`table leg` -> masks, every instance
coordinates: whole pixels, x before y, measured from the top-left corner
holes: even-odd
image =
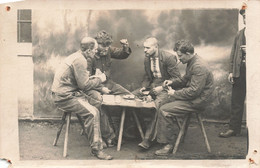
[[[120,151],[122,141],[123,131],[124,124],[125,116],[126,109],[124,107],[122,112],[120,124],[119,134],[117,147],[117,151]]]
[[[144,134],[142,129],[138,118],[134,110],[133,112],[132,112],[137,125],[139,131],[141,136],[142,140],[144,139]]]

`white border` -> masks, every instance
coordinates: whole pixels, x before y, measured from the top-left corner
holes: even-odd
[[[238,0],[233,0],[229,1],[225,0],[215,1],[153,1],[121,1],[117,0],[99,1],[95,0],[77,1],[46,0],[42,2],[34,0],[30,1],[2,4],[0,6],[0,39],[1,37],[0,46],[0,122],[0,157],[4,157],[12,160],[14,166],[19,168],[26,167],[76,167],[95,167],[106,167],[111,165],[113,167],[198,167],[257,167],[253,164],[249,164],[249,158],[253,158],[259,167],[260,139],[259,133],[260,123],[260,102],[259,104],[260,87],[259,83],[260,79],[259,71],[260,63],[260,31],[259,27],[260,23],[260,2],[256,0],[251,0],[247,2],[248,6],[247,15],[247,91],[247,121],[249,129],[249,152],[246,160],[241,160],[178,160],[146,161],[127,161],[123,160],[117,161],[68,161],[64,160],[60,161],[19,161],[19,155],[17,110],[17,90],[19,87],[19,81],[16,80],[16,66],[17,58],[15,54],[15,46],[12,44],[16,43],[16,32],[11,28],[16,27],[16,16],[14,11],[18,9],[91,9],[107,10],[105,9],[150,9],[154,10],[159,9],[183,9],[206,8],[210,9],[219,8],[240,8],[242,1]],[[8,12],[4,10],[7,5],[12,9]],[[254,154],[255,149],[258,153]]]

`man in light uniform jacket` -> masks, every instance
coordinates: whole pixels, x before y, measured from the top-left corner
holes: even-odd
[[[96,52],[97,48],[97,43],[95,39],[88,37],[84,37],[81,42],[81,50],[74,53],[67,57],[57,70],[55,74],[53,83],[52,87],[53,97],[55,105],[66,112],[71,112],[79,114],[85,121],[84,125],[88,138],[89,142],[91,146],[91,151],[93,155],[100,159],[111,160],[113,156],[106,154],[103,150],[101,134],[100,125],[100,113],[98,109],[90,104],[88,100],[90,98],[83,92],[87,92],[98,87],[102,83],[106,81],[106,75],[102,73],[94,78],[90,79],[90,75],[87,69],[88,64],[87,61],[88,56],[93,57]]]

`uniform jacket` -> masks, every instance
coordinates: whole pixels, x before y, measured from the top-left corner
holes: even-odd
[[[214,80],[212,72],[209,69],[209,67],[206,62],[203,61],[199,56],[195,55],[187,64],[186,71],[185,75],[180,79],[174,79],[173,82],[172,87],[175,88],[182,88],[180,89],[175,91],[173,97],[177,100],[190,101],[196,109],[195,107],[200,108],[204,106],[205,104],[210,98],[214,89],[213,84]]]
[[[93,60],[92,69],[92,74],[95,74],[95,71],[97,68],[101,70],[101,72],[105,73],[108,79],[110,78],[111,74],[111,66],[112,62],[111,58],[118,59],[124,59],[128,58],[131,53],[131,49],[129,47],[129,51],[124,51],[124,50],[120,48],[110,47],[107,55],[105,56],[100,56],[96,55]]]
[[[52,92],[53,92],[58,95],[70,95],[74,92],[82,90],[83,91],[88,91],[97,87],[101,84],[101,80],[98,78],[89,79],[90,74],[87,70],[88,63],[87,62],[87,58],[83,55],[81,51],[79,51],[74,53],[67,57],[57,70],[55,74],[53,83],[52,88]]]
[[[233,44],[230,56],[230,67],[229,72],[232,73],[233,73],[233,77],[239,77],[240,75],[240,69],[242,57],[242,52],[240,48],[241,45],[246,45],[241,42],[243,42],[243,38],[245,38],[244,31],[245,33],[245,28],[241,30],[240,30],[236,36]]]
[[[159,60],[159,64],[160,70],[162,77],[162,81],[167,80],[174,78],[178,78],[180,77],[180,73],[177,67],[177,57],[174,55],[168,52],[161,50],[159,50],[158,54]],[[150,57],[145,57],[144,63],[145,73],[144,78],[142,83],[142,87],[149,88],[153,82],[154,80],[153,74],[151,70],[151,64]]]

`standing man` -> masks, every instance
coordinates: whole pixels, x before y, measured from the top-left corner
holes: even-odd
[[[241,128],[242,120],[244,109],[244,105],[246,94],[246,39],[245,34],[246,28],[244,27],[243,29],[239,31],[235,38],[231,52],[230,59],[230,69],[229,73],[228,80],[232,85],[231,109],[231,116],[229,124],[229,128],[226,132],[222,132],[218,135],[221,137],[226,138],[233,136],[235,136],[241,132]],[[245,16],[245,9],[240,9],[240,13],[243,17],[243,22],[245,26],[246,23]]]
[[[53,96],[55,105],[63,110],[67,112],[74,112],[80,115],[85,121],[85,129],[88,136],[88,139],[91,146],[91,151],[93,155],[100,159],[111,160],[113,156],[106,154],[103,150],[101,134],[100,127],[100,113],[98,109],[89,103],[88,98],[84,92],[87,92],[99,86],[101,83],[106,81],[106,75],[102,73],[94,78],[90,79],[89,74],[87,70],[87,59],[90,55],[91,58],[96,52],[97,48],[97,43],[95,39],[88,37],[84,37],[81,42],[81,50],[77,51],[66,58],[65,60],[57,70],[55,74],[53,83],[52,88]]]
[[[154,95],[156,95],[155,102],[157,110],[161,105],[163,100],[168,97],[167,92],[163,89],[162,85],[165,80],[180,78],[180,74],[177,65],[177,57],[170,53],[159,49],[158,43],[157,39],[153,37],[150,37],[145,40],[144,45],[145,60],[144,61],[145,74],[144,79],[142,83],[142,88],[137,90],[132,93],[138,96],[144,96],[144,91],[149,90]],[[141,148],[147,149],[150,147],[151,143],[156,137],[156,128],[155,130],[157,119],[157,112],[155,111],[154,113],[150,113],[151,117],[151,122],[148,124],[144,139],[138,146],[143,147]]]
[[[183,64],[187,64],[186,71],[185,75],[181,78],[176,78],[172,80],[167,80],[164,82],[164,86],[169,86],[168,93],[169,97],[167,99],[168,103],[166,103],[160,107],[158,116],[157,135],[157,141],[160,143],[166,144],[163,148],[155,152],[156,155],[167,155],[172,152],[175,140],[174,125],[173,121],[171,118],[171,114],[184,114],[192,112],[196,110],[200,110],[204,108],[211,96],[214,89],[213,86],[213,75],[207,63],[203,60],[196,54],[194,54],[194,48],[192,44],[188,41],[182,41],[175,43],[175,52],[177,49],[177,54],[180,60]],[[178,91],[173,89],[178,88]]]

